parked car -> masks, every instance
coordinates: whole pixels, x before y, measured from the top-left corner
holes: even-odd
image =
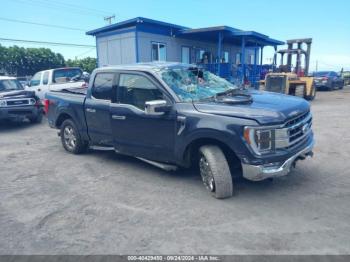
[[[350,85],[350,71],[343,71],[341,74],[341,76],[344,81],[344,85]]]
[[[35,91],[36,95],[42,100],[45,96],[46,92],[53,90],[60,90],[70,88],[87,87],[86,80],[81,69],[73,67],[69,67],[65,68],[60,68],[41,71],[35,74],[30,81],[28,86],[25,88],[28,90]]]
[[[48,120],[51,127],[59,129],[59,133],[63,147],[69,152],[76,154],[84,152],[89,146],[108,147],[119,153],[136,157],[156,166],[169,170],[193,165],[198,166],[204,185],[217,198],[225,198],[233,195],[233,177],[241,176],[254,181],[287,175],[296,162],[312,155],[312,150],[314,143],[312,128],[312,118],[309,103],[304,99],[287,95],[253,90],[242,90],[222,78],[194,66],[175,63],[154,63],[107,67],[96,69],[92,74],[88,89],[65,90],[47,93]]]
[[[313,74],[314,78],[314,82],[317,89],[324,89],[328,90],[341,89],[344,87],[344,81],[341,77],[340,75],[333,71],[322,71],[318,72],[314,72]]]
[[[9,120],[18,119],[22,119],[27,118],[33,123],[38,123],[42,121],[43,111],[43,105],[38,97],[31,91],[25,91],[23,87],[16,78],[12,77],[0,76],[0,120],[9,119]]]

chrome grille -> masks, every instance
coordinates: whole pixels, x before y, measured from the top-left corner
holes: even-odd
[[[309,135],[311,131],[312,121],[312,116],[310,112],[307,113],[287,121],[283,128],[276,129],[275,138],[276,136],[275,144],[275,148],[278,149],[290,148],[304,141],[304,139]]]
[[[18,99],[14,100],[7,100],[7,106],[14,106],[27,105],[29,104],[29,100],[27,99]]]

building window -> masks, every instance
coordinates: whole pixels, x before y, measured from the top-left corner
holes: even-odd
[[[203,64],[211,63],[212,59],[211,54],[209,51],[206,51],[202,49],[198,49],[196,52],[196,62],[199,63],[205,63]]]
[[[237,65],[241,63],[241,54],[240,53],[236,53],[235,62]]]
[[[162,43],[157,43],[153,42],[152,45],[152,61],[166,61],[166,45]]]
[[[249,55],[249,64],[253,64],[252,65],[254,64],[254,59],[255,61],[254,55]]]
[[[181,61],[183,63],[188,63],[189,65],[190,61],[190,47],[182,47],[182,51],[181,56],[182,54]]]
[[[224,63],[228,63],[229,61],[229,52],[225,51],[223,55],[222,61],[220,62]]]

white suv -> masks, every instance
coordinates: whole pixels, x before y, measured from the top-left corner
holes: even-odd
[[[60,68],[47,70],[38,72],[34,75],[25,90],[35,91],[35,93],[40,99],[44,99],[47,92],[50,91],[66,89],[82,87],[82,88],[87,87],[86,80],[81,69],[74,67],[69,67],[65,68]]]

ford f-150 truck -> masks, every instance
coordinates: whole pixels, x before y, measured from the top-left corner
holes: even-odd
[[[31,91],[25,91],[24,89],[17,79],[13,77],[0,76],[0,120],[8,120],[19,119],[21,120],[27,118],[33,123],[38,123],[42,121],[43,111],[43,106],[39,98]]]
[[[240,88],[223,79],[196,66],[176,63],[150,63],[99,68],[92,73],[88,89],[73,89],[51,92],[46,95],[48,106],[48,120],[51,127],[57,128],[64,148],[69,152],[77,154],[85,151],[89,146],[97,148],[105,147],[110,148],[119,153],[136,157],[149,163],[168,170],[183,167],[198,166],[204,184],[215,198],[226,198],[232,196],[235,177],[240,176],[255,181],[287,175],[298,160],[311,156],[314,143],[313,133],[311,128],[312,120],[309,103],[301,98],[280,94]]]

